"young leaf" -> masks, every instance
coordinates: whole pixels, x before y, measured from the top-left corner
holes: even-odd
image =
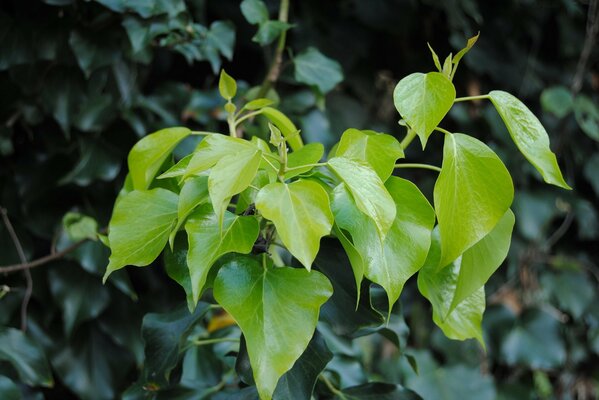
[[[213,134],[205,137],[193,154],[193,157],[189,160],[188,165],[183,178],[186,179],[190,176],[198,174],[214,166],[220,160],[226,156],[235,155],[240,152],[246,152],[256,150],[257,146],[253,143],[241,139],[219,134]]]
[[[429,300],[433,307],[433,320],[442,330],[447,337],[458,340],[464,340],[470,338],[475,338],[484,346],[482,334],[482,318],[485,308],[484,286],[478,289],[464,300],[450,312],[452,300],[456,291],[457,283],[460,272],[460,264],[455,262],[440,270],[437,267],[441,258],[441,246],[439,234],[439,229],[435,228],[432,235],[432,241],[428,256],[418,275],[418,287],[421,294]]]
[[[129,154],[128,159],[129,173],[132,179],[133,189],[138,190],[146,190],[163,163],[179,142],[191,134],[189,129],[181,127],[176,127],[159,130],[143,138],[134,145]]]
[[[466,53],[468,53],[470,49],[474,46],[478,39],[480,34],[480,32],[474,36],[468,39],[467,43],[465,48],[461,49],[453,58],[452,62],[454,66],[453,65],[453,70],[451,74],[450,79],[453,79],[454,74],[457,69],[460,61]]]
[[[546,183],[552,184],[565,189],[571,189],[565,181],[560,170],[554,153],[550,150],[549,143],[549,137],[543,126],[533,113],[518,99],[509,93],[502,91],[491,91],[489,94],[490,98],[508,129],[509,133],[519,150],[540,173]]]
[[[310,171],[314,167],[310,166],[307,166],[303,168],[298,168],[305,165],[318,163],[324,155],[324,146],[320,143],[310,143],[295,151],[291,152],[288,156],[287,167],[292,170],[285,173],[285,178],[286,180]]]
[[[261,114],[279,129],[285,138],[289,146],[293,151],[297,151],[304,145],[298,129],[288,117],[277,109],[270,107],[265,107],[261,109]]]
[[[188,219],[185,228],[188,235],[189,251],[187,257],[187,264],[189,269],[194,304],[198,301],[204,287],[210,268],[217,259],[226,253],[235,252],[245,254],[250,253],[259,233],[259,225],[254,216],[241,217],[226,211],[224,217],[221,229],[218,219],[209,205],[202,205]]]
[[[249,23],[253,25],[257,24],[261,24],[269,20],[269,15],[268,10],[265,4],[262,0],[243,0],[240,5],[241,11],[244,16]]]
[[[381,240],[377,232],[375,224],[359,211],[354,202],[352,197],[343,184],[339,185],[334,191],[332,206],[336,222],[340,227],[350,233],[355,247],[362,256],[364,263],[364,273],[372,281],[382,286],[387,293],[390,310],[399,297],[405,283],[410,277],[420,269],[426,259],[430,244],[430,236],[435,220],[434,211],[426,199],[414,184],[401,178],[391,177],[385,184],[397,207],[397,215],[385,239]]]
[[[147,191],[132,191],[121,198],[116,204],[109,225],[109,241],[111,249],[110,261],[103,279],[104,283],[112,272],[122,268],[127,265],[146,266],[156,259],[166,244],[177,217],[178,197],[175,193],[160,188]]]
[[[396,207],[392,197],[387,191],[383,183],[377,174],[369,165],[362,161],[351,160],[343,157],[335,157],[329,160],[328,165],[343,181],[352,195],[356,205],[360,211],[373,220],[377,228],[379,234],[383,239],[393,223],[396,213]]]
[[[512,202],[514,191],[512,181],[508,171],[500,159],[492,150],[479,140],[463,134],[446,134],[443,155],[442,169],[434,188],[434,202],[437,215],[441,239],[442,253],[439,267],[443,267],[453,261],[465,251],[479,241],[491,231],[507,211]]]
[[[237,85],[235,80],[229,75],[228,75],[224,69],[222,69],[220,74],[219,83],[219,90],[221,97],[229,101],[230,101],[235,97],[237,90]]]
[[[318,183],[305,180],[299,180],[289,184],[273,183],[268,185],[261,189],[256,198],[256,207],[264,217],[272,221],[275,225],[278,235],[291,254],[301,262],[307,270],[310,270],[319,248],[321,238],[330,233],[333,222],[333,217],[329,205],[329,198],[327,193]]]
[[[365,161],[375,170],[383,182],[392,174],[397,159],[404,157],[403,150],[399,142],[393,136],[368,130],[359,130],[351,128],[345,131],[342,136],[336,151],[336,156]]]
[[[427,43],[428,46],[430,51],[436,68],[437,68],[438,72],[442,72],[443,70],[442,65],[441,67],[440,61],[438,56],[431,46],[430,43]]]
[[[450,80],[451,80],[452,72],[452,54],[450,53],[445,60],[443,66],[442,73]]]
[[[323,94],[327,93],[343,80],[343,74],[341,66],[338,62],[325,56],[315,48],[310,47],[292,59],[295,66],[295,79],[299,82],[303,83],[307,85],[314,86]]]
[[[190,161],[193,156],[192,152],[180,160],[166,171],[157,177],[157,179],[164,179],[183,176],[188,166]]]
[[[274,103],[273,100],[266,98],[258,98],[260,99],[255,99],[247,103],[244,107],[244,109],[249,110],[251,111],[260,109],[271,105]]]
[[[506,258],[510,247],[512,231],[514,226],[515,220],[513,212],[508,209],[492,231],[484,237],[477,243],[463,253],[460,259],[454,262],[460,264],[460,271],[456,285],[455,293],[449,311],[450,312],[463,301],[474,293],[483,286]]]
[[[318,318],[319,309],[332,294],[332,286],[326,277],[319,272],[285,267],[265,269],[256,262],[245,259],[235,261],[225,265],[221,268],[214,282],[214,297],[236,321],[244,334],[255,380],[261,399],[270,400],[280,377],[290,369],[306,348],[314,332]]]
[[[449,79],[441,73],[437,72],[432,72],[427,74],[415,73],[409,75],[401,80],[397,85],[393,94],[395,106],[401,116],[418,135],[424,148],[429,137],[434,129],[441,121],[453,105],[456,94],[455,88]]]

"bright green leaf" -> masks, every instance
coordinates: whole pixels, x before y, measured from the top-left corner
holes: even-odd
[[[457,67],[457,66],[464,55],[466,55],[475,44],[479,38],[480,32],[474,36],[468,39],[467,42],[466,47],[462,49],[453,57],[452,62],[454,65],[454,74]]]
[[[258,98],[260,99],[255,99],[247,103],[244,107],[244,109],[249,110],[251,111],[260,109],[271,105],[274,103],[273,100],[266,98]]]
[[[181,127],[162,129],[143,138],[134,145],[129,154],[128,159],[129,172],[131,177],[134,189],[139,190],[144,190],[148,188],[154,177],[163,163],[179,142],[191,134],[189,129]]]
[[[491,91],[489,94],[490,98],[505,124],[513,140],[520,151],[527,159],[541,174],[545,182],[567,189],[571,189],[563,178],[557,162],[555,154],[550,150],[549,143],[549,138],[545,129],[535,115],[518,99],[514,96],[504,91]]]
[[[164,179],[183,176],[185,173],[190,161],[194,154],[192,153],[184,157],[171,167],[163,173],[156,178],[158,179]]]
[[[309,270],[318,252],[321,238],[329,234],[332,228],[333,218],[329,205],[329,198],[327,192],[317,183],[305,180],[299,180],[289,184],[273,183],[268,185],[261,189],[256,198],[256,207],[264,217],[272,221],[275,225],[279,237],[291,253],[297,259]]]
[[[297,151],[304,145],[299,131],[292,121],[284,114],[280,111],[271,107],[265,107],[261,109],[261,115],[265,117],[281,131],[289,146],[293,151]]]
[[[365,161],[375,170],[383,182],[392,174],[397,159],[404,157],[403,150],[398,140],[392,136],[385,134],[367,130],[359,130],[351,128],[345,131],[342,136],[336,151],[336,156]]]
[[[262,0],[243,0],[240,5],[241,11],[244,16],[249,23],[254,25],[257,24],[261,24],[269,20],[269,15],[268,10],[265,4]]]
[[[225,265],[220,270],[214,283],[214,297],[237,322],[244,334],[257,388],[261,398],[267,400],[271,398],[280,377],[290,369],[306,348],[314,332],[318,318],[319,309],[332,294],[332,286],[325,276],[318,272],[285,267],[265,269],[257,262],[238,260]]]
[[[198,208],[188,219],[185,228],[188,235],[189,250],[187,258],[187,263],[191,279],[191,287],[193,295],[193,301],[197,302],[203,290],[210,268],[217,259],[227,253],[234,252],[246,254],[250,253],[259,233],[259,226],[257,220],[253,216],[241,217],[225,211],[221,229],[219,222],[210,205],[206,204]]]
[[[156,259],[166,244],[177,217],[178,198],[176,194],[164,189],[159,188],[148,191],[133,191],[122,197],[116,204],[109,226],[109,241],[111,248],[110,261],[103,279],[105,282],[111,272],[122,268],[127,265],[146,266]]]
[[[296,56],[293,60],[295,67],[295,79],[299,82],[312,86],[316,86],[321,93],[325,94],[330,91],[343,80],[343,74],[341,66],[338,62],[326,57],[315,48],[311,47]]]
[[[431,46],[430,43],[427,43],[428,46],[432,56],[434,64],[438,71],[438,72],[442,72],[442,70],[443,70],[438,56]]]
[[[286,180],[310,171],[314,167],[310,166],[299,168],[300,167],[306,165],[318,163],[324,155],[324,146],[320,143],[310,143],[295,151],[291,152],[288,156],[287,167],[294,170],[285,172],[285,178]]]
[[[219,134],[212,134],[205,137],[194,152],[192,158],[189,160],[187,168],[183,177],[186,179],[190,176],[199,174],[211,168],[220,160],[226,156],[234,156],[240,152],[246,152],[257,149],[256,145],[250,142],[241,139]]]
[[[455,88],[449,79],[441,73],[437,72],[432,72],[427,74],[417,73],[411,74],[401,80],[397,85],[393,93],[395,107],[401,116],[418,135],[424,148],[429,136],[438,125],[451,108],[454,102],[456,95]]]
[[[228,75],[224,69],[222,69],[220,74],[219,83],[219,91],[221,96],[225,99],[230,101],[231,99],[235,97],[237,90],[237,85],[235,80],[229,75]]]
[[[199,176],[197,177],[193,177],[185,181],[182,187],[179,195],[178,212],[178,218],[176,227],[173,230],[169,239],[172,247],[175,235],[179,229],[185,222],[188,215],[198,206],[209,201],[208,184],[208,176]]]
[[[364,264],[364,273],[370,280],[382,286],[388,294],[389,310],[398,298],[406,281],[420,269],[426,259],[430,244],[430,236],[435,220],[434,211],[426,199],[414,184],[401,178],[391,177],[385,184],[397,207],[397,214],[389,231],[384,240],[380,239],[375,224],[361,212],[357,208],[352,197],[343,184],[338,186],[334,191],[332,206],[336,222],[340,228],[349,232],[355,247],[362,256]]]
[[[381,237],[384,238],[392,225],[396,215],[396,207],[392,197],[387,191],[383,183],[377,174],[368,164],[363,161],[352,160],[342,157],[335,157],[329,160],[328,165],[343,181],[352,195],[356,205],[360,211],[373,220]]]
[[[508,171],[497,155],[492,150],[479,140],[463,134],[456,133],[445,135],[442,169],[435,185],[434,194],[434,202],[440,230],[442,251],[440,268],[447,265],[488,234],[504,215],[512,203],[514,191],[512,181]]]

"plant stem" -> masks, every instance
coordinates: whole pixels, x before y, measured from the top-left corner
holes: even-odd
[[[402,140],[400,144],[403,150],[405,150],[410,144],[416,136],[417,135],[415,131],[409,128],[407,128],[407,132],[405,136]]]
[[[264,156],[264,152],[262,155],[263,160],[269,164],[273,169],[274,171],[278,171],[278,168],[274,165],[265,157]]]
[[[456,102],[471,101],[487,99],[488,99],[491,97],[487,94],[484,95],[470,96],[463,97],[459,97],[454,100],[454,104]]]
[[[396,163],[395,168],[413,168],[426,169],[435,171],[439,172],[442,170],[439,167],[427,164],[413,163],[405,163],[403,164],[397,164]]]
[[[441,132],[445,134],[451,135],[451,132],[448,131],[440,127],[435,127],[434,130]]]
[[[329,390],[334,394],[342,399],[347,399],[343,393],[342,392],[342,391],[335,387],[331,381],[323,374],[321,374],[320,376],[319,374],[319,379],[323,381]]]
[[[258,110],[258,111],[251,112],[238,119],[234,122],[236,127],[238,125],[240,124],[240,123],[248,119],[261,114],[262,112],[262,110]]]
[[[261,98],[264,97],[272,86],[277,80],[280,74],[281,70],[282,58],[285,47],[286,37],[286,31],[284,30],[280,35],[273,59],[266,76],[262,84],[258,93],[257,98]],[[287,23],[288,21],[289,8],[290,0],[281,0],[280,5],[278,19],[280,22]]]
[[[307,167],[313,168],[314,167],[326,166],[328,164],[326,163],[316,163],[312,164],[308,164],[295,167],[287,168],[286,168],[285,172],[287,172],[300,169]]]
[[[197,346],[207,345],[226,342],[237,342],[241,341],[237,338],[215,338],[213,339],[195,340],[194,339],[193,344]]]
[[[192,135],[203,136],[207,136],[215,134],[220,134],[215,132],[199,131],[192,131],[191,133]]]

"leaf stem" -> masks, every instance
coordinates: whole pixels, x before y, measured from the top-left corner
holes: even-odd
[[[316,163],[312,164],[307,164],[295,167],[287,168],[286,167],[285,172],[287,172],[304,168],[308,167],[312,168],[315,167],[319,167],[328,165],[328,163]]]
[[[238,119],[234,122],[235,126],[237,126],[242,122],[248,119],[258,115],[262,114],[262,110],[258,110],[258,111],[251,112],[245,115]]]
[[[434,171],[441,172],[441,168],[439,167],[427,164],[413,163],[404,163],[402,164],[397,164],[396,163],[395,168],[415,168],[432,170]]]
[[[215,134],[220,134],[215,132],[201,131],[191,131],[191,134],[194,135],[203,136],[207,136]]]
[[[487,99],[488,99],[491,97],[487,94],[484,95],[470,96],[463,97],[459,97],[454,100],[454,104],[456,102],[471,101]]]
[[[266,162],[272,167],[274,171],[278,171],[278,168],[274,165],[265,157],[264,153],[262,153],[262,157],[265,162]]]
[[[212,338],[214,339],[194,340],[193,343],[194,345],[199,346],[207,345],[226,342],[238,342],[241,340],[237,338]]]
[[[331,381],[323,374],[319,375],[319,380],[322,380],[330,391],[337,396],[342,399],[347,399],[347,398],[343,393],[342,391],[335,387]]]
[[[451,135],[451,132],[440,127],[435,127],[434,130],[441,132],[448,135]]]
[[[410,144],[416,136],[417,135],[415,131],[410,128],[407,128],[407,132],[405,136],[402,140],[400,144],[403,150],[405,150]]]

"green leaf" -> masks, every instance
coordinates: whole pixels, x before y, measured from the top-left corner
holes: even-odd
[[[108,289],[102,285],[99,277],[90,274],[79,268],[54,269],[49,272],[48,277],[49,286],[52,295],[62,311],[62,318],[64,326],[64,331],[67,337],[70,337],[74,329],[83,322],[88,320],[95,319],[108,305],[110,301],[110,295]]]
[[[540,99],[541,103],[544,110],[553,114],[560,119],[563,118],[571,112],[574,104],[574,100],[571,92],[565,86],[553,86],[542,91]]]
[[[120,269],[127,265],[146,266],[156,259],[166,244],[177,217],[178,198],[176,194],[164,189],[159,188],[148,191],[133,191],[122,197],[116,204],[109,226],[109,241],[111,249],[110,261],[103,279],[104,283],[113,271]]]
[[[314,168],[311,166],[307,166],[303,168],[298,168],[305,165],[318,163],[322,158],[324,154],[324,146],[320,143],[310,143],[300,148],[299,150],[291,152],[288,156],[287,163],[287,168],[293,168],[293,170],[285,172],[285,180],[287,180],[307,172]]]
[[[295,79],[304,84],[317,87],[322,94],[325,94],[332,90],[335,86],[343,80],[343,74],[341,66],[339,63],[325,56],[315,48],[310,47],[292,59],[295,66]]]
[[[355,203],[359,210],[374,221],[381,238],[384,238],[392,225],[396,215],[396,207],[392,197],[386,189],[382,181],[373,169],[367,163],[342,157],[334,157],[328,161],[328,165],[341,179],[346,185],[353,197]]]
[[[421,268],[426,259],[430,244],[430,236],[435,220],[434,211],[426,199],[414,184],[401,178],[391,177],[385,184],[397,207],[397,214],[389,231],[384,240],[380,240],[375,224],[358,210],[351,196],[343,184],[338,186],[334,191],[332,206],[336,222],[340,227],[350,233],[354,245],[363,258],[365,275],[372,281],[382,286],[387,293],[389,308],[389,312],[399,296],[406,281]]]
[[[285,138],[289,146],[293,151],[297,151],[304,145],[299,131],[292,121],[284,114],[275,108],[269,107],[265,107],[261,109],[261,115],[268,119],[273,124],[279,129]]]
[[[208,188],[213,207],[216,214],[221,222],[227,206],[233,196],[245,190],[251,183],[256,175],[262,159],[262,151],[255,147],[250,147],[244,150],[222,158],[213,166],[208,179]]]
[[[195,153],[191,153],[184,157],[180,160],[174,165],[167,170],[155,179],[164,179],[183,176],[186,171],[190,161],[194,154]]]
[[[487,400],[498,400],[492,376],[482,373],[479,368],[473,368],[458,364],[447,367],[437,367],[410,377],[407,381],[407,386],[419,395],[426,400],[434,400],[438,399],[449,400],[462,400],[466,399]]]
[[[180,141],[181,141],[192,133],[188,128],[178,127],[159,130],[143,138],[134,145],[129,154],[128,159],[129,172],[131,177],[134,189],[139,190],[143,190],[147,189],[163,163]]]
[[[362,385],[345,388],[338,394],[334,398],[334,400],[421,400],[421,398],[412,391],[405,389],[398,385],[379,382],[370,382]]]
[[[351,128],[345,131],[342,136],[335,154],[338,157],[343,157],[357,160],[366,161],[377,173],[383,182],[392,174],[397,158],[404,158],[404,153],[399,141],[392,136],[385,134],[367,130],[359,130]]]
[[[272,221],[275,225],[278,235],[291,254],[296,258],[309,270],[318,252],[321,238],[329,234],[332,228],[333,218],[329,205],[329,198],[327,192],[316,182],[304,180],[299,180],[289,184],[273,183],[268,185],[261,189],[256,198],[256,207],[264,217]]]
[[[467,42],[466,47],[460,50],[453,58],[452,62],[454,65],[454,74],[457,67],[457,66],[462,58],[466,55],[475,44],[479,38],[480,32],[474,36],[468,39]],[[453,78],[453,73],[452,76]]]
[[[432,56],[434,64],[438,71],[438,72],[442,72],[443,70],[438,56],[431,46],[430,43],[427,43],[428,46]]]
[[[184,290],[186,296],[186,300],[189,311],[192,312],[195,308],[195,304],[193,297],[190,270],[187,265],[188,245],[188,239],[186,234],[180,234],[175,237],[172,244],[172,249],[167,247],[164,252],[164,264],[167,275],[181,286]]]
[[[178,229],[184,224],[187,217],[198,205],[209,202],[208,183],[208,177],[204,176],[197,177],[193,177],[185,181],[182,187],[179,195],[177,223],[176,227],[173,230],[170,237],[171,246]]]
[[[261,24],[269,20],[269,15],[268,10],[265,4],[262,0],[243,0],[240,5],[241,11],[244,16],[249,23],[254,25],[257,24]]]
[[[43,350],[36,342],[19,330],[12,328],[2,327],[0,330],[0,361],[6,361],[11,364],[18,374],[20,380],[24,383],[31,386],[37,386],[52,387],[54,383],[49,365]]]
[[[508,210],[489,234],[488,234],[466,251],[456,263],[460,263],[460,271],[454,296],[451,304],[450,311],[454,309],[457,305],[483,286],[506,258],[509,250],[515,219],[513,212]]]
[[[455,295],[460,269],[460,262],[454,262],[442,269],[438,270],[441,253],[441,246],[439,234],[439,230],[435,229],[433,233],[431,247],[425,263],[418,275],[418,287],[421,294],[429,300],[433,307],[433,321],[439,326],[446,336],[452,339],[461,340],[476,338],[484,346],[482,334],[482,319],[485,308],[485,300],[484,287],[480,288],[466,298],[451,311],[452,300]]]
[[[237,89],[237,85],[235,80],[229,75],[228,75],[224,69],[222,69],[220,75],[219,82],[219,86],[218,84],[220,94],[223,98],[229,101],[236,96]]]
[[[489,96],[505,124],[513,140],[520,151],[527,159],[541,174],[545,182],[567,189],[571,189],[564,180],[558,165],[555,154],[550,150],[549,143],[549,138],[545,129],[535,115],[518,99],[509,93],[502,91],[490,91]]]
[[[255,99],[247,103],[244,107],[244,109],[252,111],[255,110],[261,109],[270,105],[274,104],[274,101],[270,99],[266,98],[258,98],[260,99]]]
[[[411,74],[404,78],[397,84],[393,95],[395,107],[401,116],[418,135],[424,148],[430,135],[449,111],[453,105],[456,95],[455,88],[449,79],[441,73],[437,72],[426,73],[428,74],[416,73]]]
[[[217,259],[227,253],[234,252],[246,254],[250,253],[259,233],[259,225],[254,216],[240,217],[225,210],[221,228],[218,218],[214,213],[210,205],[202,205],[188,218],[185,228],[188,235],[189,251],[187,257],[187,264],[189,269],[194,304],[198,301],[204,287],[210,268]]]
[[[285,22],[274,20],[270,20],[260,24],[258,31],[253,37],[252,40],[262,46],[266,46],[274,42],[284,32],[290,29],[293,26],[290,24]]]
[[[291,368],[307,347],[315,329],[320,308],[332,294],[331,283],[320,272],[285,267],[279,268],[265,269],[256,262],[240,261],[222,266],[214,283],[214,297],[223,308],[236,320],[244,335],[259,394],[262,399],[270,400],[280,377]]]
[[[442,71],[443,75],[445,75],[451,82],[452,68],[452,54],[450,53],[446,58],[443,65]]]
[[[177,364],[181,357],[185,341],[194,326],[204,315],[210,309],[210,305],[206,303],[199,303],[192,314],[184,306],[177,310],[161,314],[146,314],[143,319],[141,332],[145,346],[144,378],[146,382],[155,384],[159,387],[167,385],[170,373]]]
[[[434,202],[437,215],[441,238],[442,254],[439,267],[443,267],[458,258],[461,254],[488,234],[504,215],[512,203],[514,191],[512,181],[508,171],[497,155],[481,141],[463,134],[456,133],[445,135],[442,169],[434,188]]]
[[[69,212],[63,218],[62,223],[67,234],[72,241],[79,241],[85,239],[97,240],[97,235],[98,225],[96,220],[88,216],[83,215],[79,213]]]
[[[21,400],[22,396],[21,392],[17,386],[12,380],[5,376],[0,376],[0,398],[7,400]]]
[[[599,108],[592,99],[584,95],[580,95],[576,97],[574,104],[575,117],[581,129],[592,139],[599,142]]]
[[[255,151],[258,147],[251,142],[241,139],[219,134],[211,134],[205,137],[194,152],[193,157],[189,160],[187,168],[183,177],[185,179],[193,175],[199,174],[213,167],[218,161],[227,156],[231,156],[235,157],[238,153],[243,152]]]

